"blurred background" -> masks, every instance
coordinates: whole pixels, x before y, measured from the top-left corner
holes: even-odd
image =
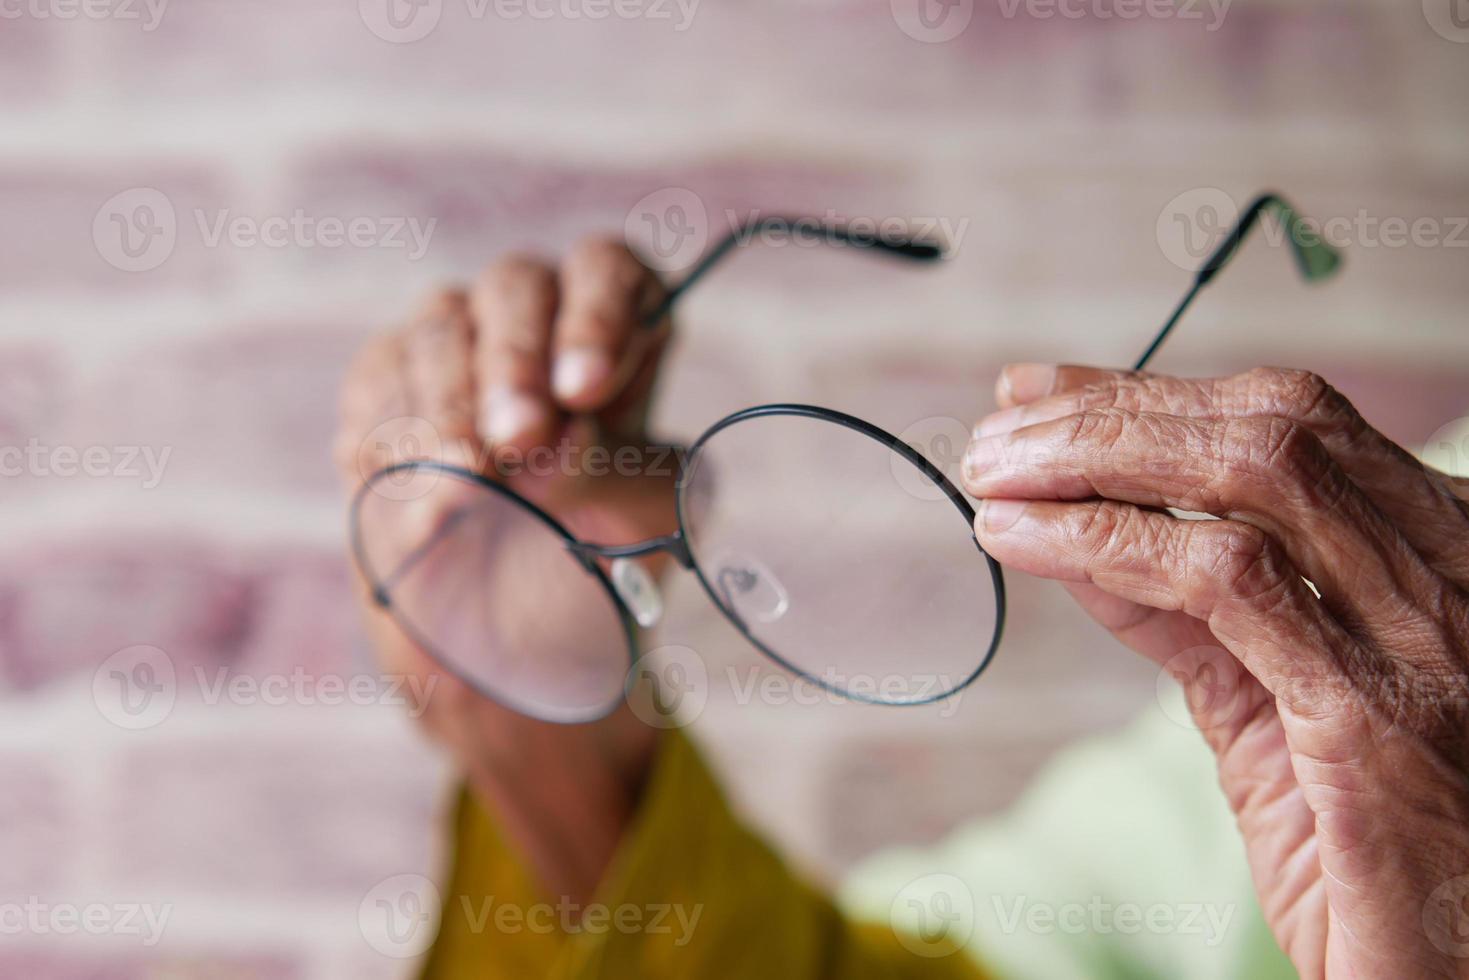
[[[0,407],[0,906],[88,909],[117,928],[5,928],[0,977],[400,977],[412,965],[373,948],[359,915],[372,889],[397,874],[436,874],[447,772],[407,719],[403,693],[378,679],[349,604],[343,509],[329,454],[338,381],[353,350],[445,280],[465,280],[505,248],[558,251],[586,232],[624,232],[674,279],[711,239],[750,211],[903,222],[947,237],[953,258],[931,270],[785,243],[744,250],[689,297],[655,418],[661,433],[688,440],[728,411],[771,400],[811,401],[865,416],[952,465],[972,420],[993,407],[992,378],[1008,359],[1131,363],[1240,205],[1264,187],[1283,191],[1346,252],[1342,275],[1317,287],[1300,283],[1277,237],[1259,237],[1198,304],[1154,368],[1207,375],[1265,363],[1309,367],[1330,378],[1392,437],[1462,467],[1469,444],[1469,109],[1469,9],[1459,0],[624,0],[615,7],[597,0],[5,0],[0,3]],[[739,806],[815,875],[831,876],[883,845],[934,839],[964,820],[1004,808],[1057,746],[1119,725],[1157,697],[1157,671],[1118,649],[1049,586],[1013,577],[1010,636],[984,680],[955,703],[901,710],[743,697],[727,670],[769,672],[686,579],[673,584],[668,620],[651,643],[688,645],[717,668],[690,729],[725,775]],[[899,528],[874,528],[874,561],[898,545]],[[167,910],[166,928],[149,930],[143,912]]]

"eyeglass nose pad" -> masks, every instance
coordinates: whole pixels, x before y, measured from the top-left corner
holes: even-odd
[[[735,552],[726,552],[720,555],[714,566],[714,583],[727,604],[741,619],[772,623],[783,617],[790,608],[789,594],[777,576],[765,565],[749,556]]]
[[[656,582],[641,563],[632,558],[620,557],[612,560],[610,577],[616,591],[639,625],[645,628],[653,627],[661,618],[664,608],[660,590]]]

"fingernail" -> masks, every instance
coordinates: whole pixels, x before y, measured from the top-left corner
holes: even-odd
[[[985,499],[980,504],[977,523],[985,533],[997,534],[1008,531],[1018,520],[1027,506],[1024,501],[1005,499]]]
[[[1054,387],[1057,373],[1056,365],[1039,363],[1019,363],[1007,365],[1003,370],[1002,377],[1013,402],[1023,404],[1049,395]]]
[[[998,381],[997,390],[997,394],[999,402],[1014,402],[1013,389],[1007,372],[1002,368]]]
[[[1025,413],[1025,407],[1017,406],[993,413],[981,420],[974,430],[974,437],[979,438],[1008,433],[1020,427]]]
[[[972,482],[977,480],[1002,460],[1002,437],[985,437],[972,440],[966,449],[963,462],[963,474],[966,481]]]
[[[611,357],[604,350],[593,348],[572,348],[557,355],[552,374],[552,388],[556,396],[563,399],[574,398],[591,391],[611,375],[614,367]]]
[[[483,434],[490,442],[499,443],[513,442],[523,435],[543,425],[548,417],[543,403],[531,395],[513,389],[495,388],[485,394],[481,412],[480,427]]]

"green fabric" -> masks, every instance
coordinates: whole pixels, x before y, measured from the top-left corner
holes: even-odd
[[[1180,703],[1154,708],[1124,732],[1077,745],[1057,756],[1014,809],[1001,819],[975,822],[934,847],[886,851],[855,869],[835,903],[797,875],[733,814],[695,748],[676,732],[665,739],[638,814],[596,898],[602,909],[663,910],[671,903],[688,915],[663,929],[545,934],[478,927],[458,909],[512,905],[525,909],[545,900],[501,836],[491,814],[466,792],[456,813],[454,858],[438,940],[421,974],[427,980],[554,978],[561,980],[643,980],[766,977],[787,980],[973,980],[984,977],[1044,980],[1265,980],[1295,976],[1260,918],[1233,820],[1215,780],[1215,764],[1199,733],[1172,719],[1188,717]]]
[[[1122,733],[1077,744],[1057,756],[1007,816],[974,824],[932,848],[885,851],[856,869],[843,887],[841,906],[856,918],[887,918],[903,890],[925,875],[952,875],[963,881],[976,923],[970,947],[999,977],[1029,980],[1189,978],[1193,980],[1269,980],[1296,976],[1264,923],[1252,890],[1242,843],[1217,781],[1215,763],[1199,732],[1176,720],[1188,717],[1180,702],[1153,708]]]

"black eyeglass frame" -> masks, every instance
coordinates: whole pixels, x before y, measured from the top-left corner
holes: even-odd
[[[373,602],[391,615],[408,637],[476,693],[517,712],[559,723],[587,723],[609,716],[627,696],[640,655],[637,620],[597,559],[637,558],[662,553],[696,576],[708,598],[749,643],[777,665],[831,693],[856,702],[898,707],[926,705],[952,697],[971,685],[992,662],[1003,636],[1007,606],[1003,569],[973,536],[974,508],[946,475],[913,447],[879,427],[842,411],[798,403],[773,403],[738,410],[715,422],[698,437],[681,460],[675,495],[676,529],[669,534],[623,545],[604,545],[581,541],[542,508],[503,484],[470,469],[431,460],[406,460],[375,471],[355,493],[349,512],[353,557],[369,583]],[[953,688],[920,698],[892,701],[845,690],[800,668],[756,637],[705,576],[688,544],[683,495],[686,478],[694,472],[700,452],[713,436],[741,422],[773,416],[803,417],[838,425],[871,438],[913,465],[948,498],[963,519],[976,548],[987,564],[993,587],[995,622],[989,644],[974,670]],[[482,488],[523,509],[553,533],[597,581],[614,606],[623,629],[628,657],[626,680],[620,697],[587,713],[549,718],[469,675],[441,652],[393,601],[388,587],[372,573],[360,520],[362,505],[378,480],[421,470],[438,473]],[[1287,229],[1289,242],[1304,279],[1317,280],[1333,274],[1341,262],[1336,251],[1322,241],[1307,242],[1302,219],[1278,193],[1258,194],[1197,272],[1192,284],[1132,368],[1140,371],[1154,356],[1203,287],[1228,263],[1263,214],[1274,211]],[[655,327],[683,294],[746,237],[766,227],[790,227],[793,218],[771,217],[745,223],[730,232],[642,319],[646,328]],[[930,262],[944,257],[943,245],[916,239],[856,233],[837,226],[827,232],[832,240],[914,261]],[[410,555],[420,555],[453,526],[442,528]],[[389,578],[396,578],[406,561]]]
[[[378,576],[368,556],[360,510],[379,481],[424,471],[453,478],[498,495],[502,500],[522,508],[556,536],[594,578],[615,606],[625,635],[628,654],[627,689],[640,656],[637,620],[597,559],[637,558],[663,553],[694,575],[711,601],[748,642],[777,665],[831,693],[852,701],[889,706],[915,706],[944,700],[973,683],[991,662],[1002,638],[1006,608],[1005,586],[1001,566],[980,546],[973,533],[975,510],[957,487],[921,453],[897,437],[864,420],[838,410],[797,403],[776,403],[756,406],[731,413],[707,428],[682,456],[675,491],[676,528],[672,533],[624,545],[602,545],[581,541],[547,511],[500,482],[460,466],[429,460],[407,460],[379,469],[358,489],[351,506],[352,548],[356,562],[369,583],[372,602],[390,613],[411,640],[477,693],[513,710],[539,717],[531,707],[514,703],[514,696],[495,691],[454,664],[452,657],[445,656],[406,612],[392,602],[390,579],[396,579],[409,565],[455,528],[450,521],[417,547],[386,576]],[[688,477],[696,472],[700,454],[711,438],[741,422],[768,417],[798,417],[833,424],[870,438],[912,465],[953,504],[977,550],[987,564],[994,592],[995,623],[989,644],[974,670],[955,686],[920,698],[886,700],[843,688],[801,668],[757,637],[709,579],[689,544],[684,495]],[[579,716],[557,718],[568,723],[595,721],[616,710],[617,702]]]

